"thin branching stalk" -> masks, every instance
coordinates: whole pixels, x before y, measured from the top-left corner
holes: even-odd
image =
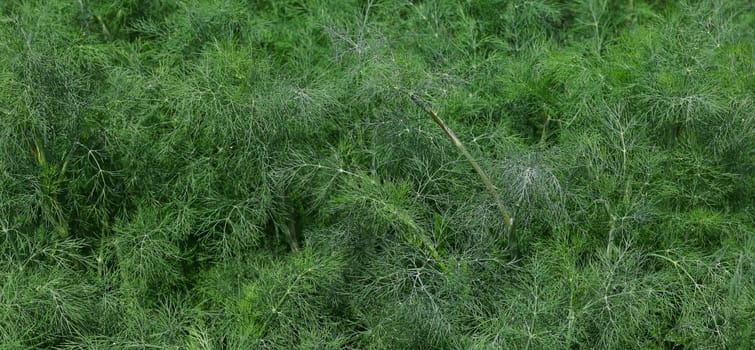
[[[508,242],[511,253],[514,257],[518,256],[518,241],[513,228],[513,218],[506,208],[500,195],[496,188],[492,183],[490,179],[482,168],[454,133],[440,117],[429,106],[423,99],[414,93],[410,93],[410,97],[415,104],[422,108],[447,135],[453,144],[464,156],[476,171],[487,189],[494,198],[504,219],[508,233]]]

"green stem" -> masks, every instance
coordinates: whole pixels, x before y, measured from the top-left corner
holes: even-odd
[[[51,220],[56,224],[61,234],[65,237],[68,233],[68,224],[64,216],[62,207],[58,198],[59,186],[64,181],[63,174],[67,165],[67,158],[62,170],[58,170],[48,162],[46,152],[40,139],[36,132],[30,131],[31,135],[29,139],[29,143],[32,154],[40,168],[40,176],[41,186],[45,199],[45,206],[52,216]]]
[[[454,145],[464,156],[472,166],[479,176],[487,189],[497,202],[500,211],[504,219],[508,233],[508,242],[511,253],[514,257],[518,256],[518,241],[513,229],[513,218],[505,206],[496,188],[492,183],[490,179],[478,163],[454,133],[440,117],[429,106],[423,99],[414,93],[410,93],[410,97],[414,103],[423,109],[446,134]]]

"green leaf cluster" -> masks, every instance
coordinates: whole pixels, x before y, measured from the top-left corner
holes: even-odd
[[[748,1],[551,0],[413,1],[78,0],[74,1],[7,0],[0,7],[0,349],[609,349],[754,348],[755,344],[755,86],[755,5]]]

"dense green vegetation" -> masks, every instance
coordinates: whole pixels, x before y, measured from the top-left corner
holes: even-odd
[[[71,1],[7,0],[0,7],[0,349],[753,349],[755,343],[755,4],[746,0],[679,1],[537,0],[446,1],[154,0]],[[429,116],[440,116],[462,143],[457,148]]]

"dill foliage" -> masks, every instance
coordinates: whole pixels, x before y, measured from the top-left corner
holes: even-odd
[[[0,349],[755,349],[755,105],[755,4],[747,0],[681,1],[536,0],[446,1],[328,1],[160,0],[66,1],[6,0],[0,8]]]

